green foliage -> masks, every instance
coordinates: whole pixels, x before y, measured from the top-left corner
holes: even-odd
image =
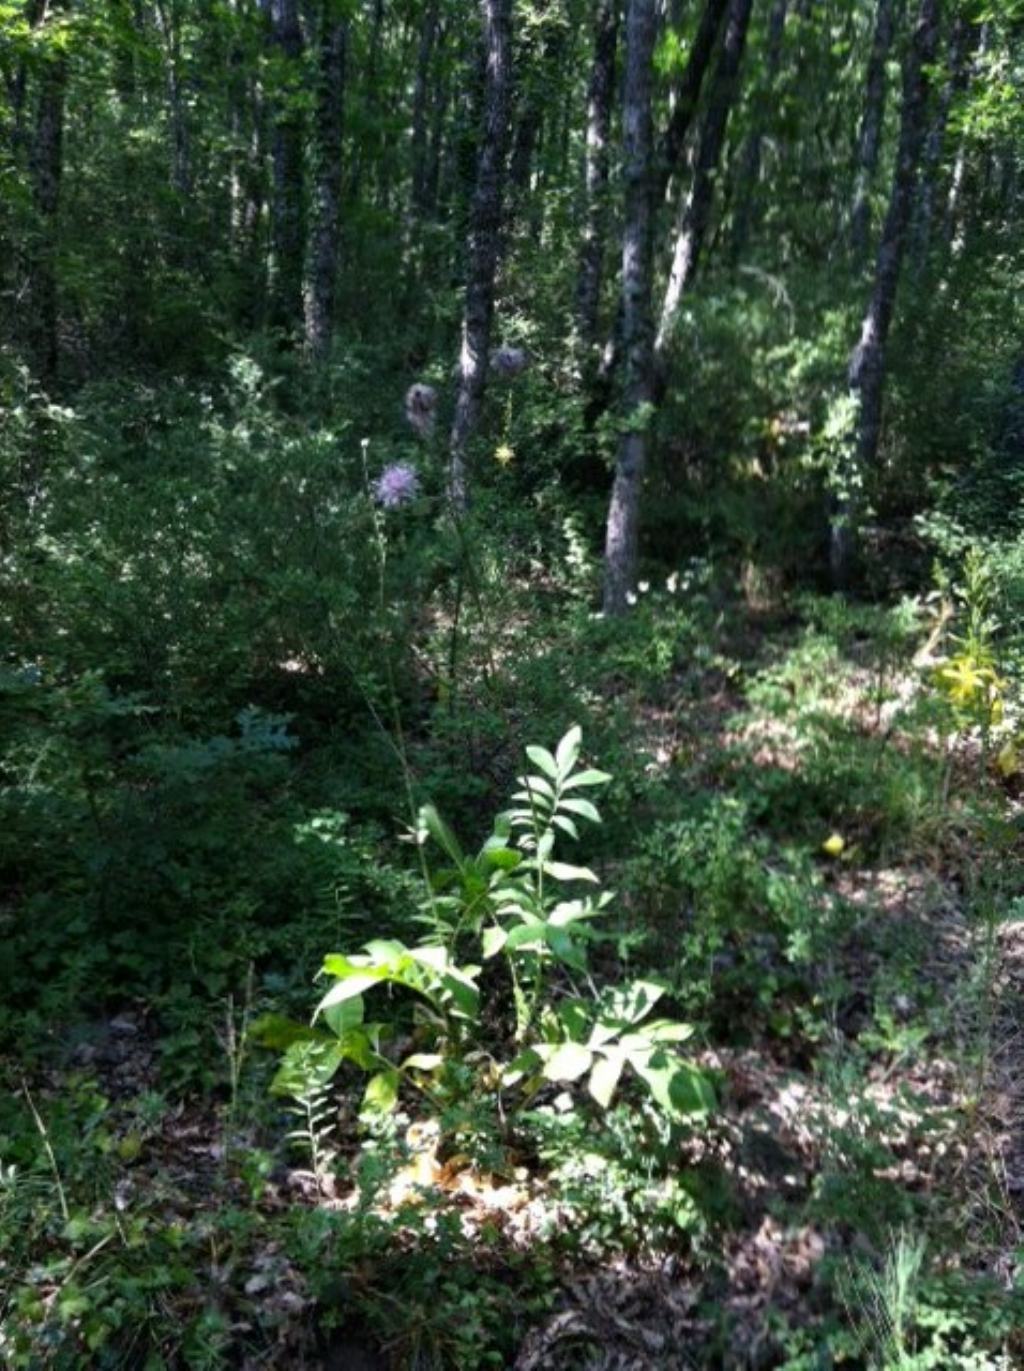
[[[502,1092],[516,1089],[525,1103],[548,1083],[571,1085],[585,1077],[589,1094],[602,1110],[609,1108],[627,1066],[644,1085],[659,1108],[672,1117],[709,1110],[714,1100],[705,1076],[677,1056],[674,1046],[692,1034],[687,1025],[649,1017],[665,988],[651,980],[607,988],[589,1001],[566,992],[553,973],[586,975],[586,945],[595,939],[594,922],[611,901],[608,893],[567,897],[560,887],[599,883],[593,871],[555,859],[558,837],[579,838],[578,820],[599,823],[599,812],[583,792],[608,782],[607,774],[579,765],[581,731],[576,727],[564,736],[554,753],[533,744],[525,750],[536,771],[519,777],[512,808],[501,815],[476,858],[469,859],[434,807],[422,808],[415,840],[421,845],[431,840],[453,864],[431,875],[421,911],[435,940],[412,948],[395,941],[374,940],[360,953],[325,957],[323,971],[335,981],[318,1004],[311,1035],[321,1017],[336,1038],[332,1044],[303,1034],[287,1049],[274,1089],[300,1096],[323,1084],[331,1070],[347,1059],[371,1074],[362,1103],[364,1116],[395,1110],[403,1081],[409,1081],[435,1110],[481,1093],[506,1115]],[[384,984],[410,992],[414,1038],[426,1048],[399,1059],[384,1054],[384,1043],[401,1035],[395,1022],[364,1023],[364,996]],[[489,1042],[478,981],[484,964],[496,960],[503,982],[488,1016],[513,1011],[513,1057],[502,1063],[500,1046]],[[478,950],[479,964],[455,960],[465,945]]]

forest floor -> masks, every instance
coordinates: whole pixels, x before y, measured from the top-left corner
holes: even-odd
[[[230,1001],[211,1031],[232,1083],[175,1098],[163,1084],[168,1044],[144,1002],[54,1034],[55,1052],[25,1080],[6,1062],[44,1144],[38,1165],[0,1174],[0,1225],[11,1238],[0,1262],[0,1357],[13,1366],[474,1367],[637,1369],[845,1366],[1003,1368],[1024,1365],[1021,1279],[1024,1239],[1024,906],[1014,895],[1022,853],[1016,780],[999,774],[969,728],[954,736],[937,726],[932,671],[858,626],[802,622],[766,634],[747,623],[740,656],[726,639],[712,662],[669,674],[629,703],[635,748],[654,787],[703,797],[711,827],[658,829],[624,879],[625,919],[648,929],[642,957],[663,966],[689,936],[708,973],[688,1008],[701,1027],[700,1061],[715,1082],[719,1105],[710,1118],[671,1138],[667,1165],[595,1135],[562,1157],[526,1152],[491,1170],[439,1155],[435,1136],[410,1120],[401,1157],[369,1190],[357,1178],[354,1102],[345,1086],[335,1102],[334,1165],[323,1166],[287,1142],[293,1120],[265,1103],[268,1063],[245,1043],[246,1004]],[[668,885],[663,870],[692,836],[698,872]],[[731,928],[703,928],[735,911]]]

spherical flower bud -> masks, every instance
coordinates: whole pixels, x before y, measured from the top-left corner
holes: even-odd
[[[374,484],[374,495],[377,503],[387,509],[397,508],[413,500],[419,494],[419,475],[413,467],[404,463],[394,463],[385,468]]]

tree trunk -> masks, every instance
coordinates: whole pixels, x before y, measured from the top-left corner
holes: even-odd
[[[679,172],[684,148],[729,0],[706,0],[699,25],[681,81],[671,93],[670,115],[660,143],[653,150],[650,177],[652,205],[651,234],[655,235],[657,215],[668,195],[673,176]],[[623,341],[623,302],[620,294],[612,328],[601,350],[586,414],[587,424],[591,429],[611,401],[614,380],[620,363]]]
[[[980,37],[981,27],[961,14],[955,18],[949,44],[949,75],[943,86],[925,143],[919,191],[915,209],[913,238],[915,265],[920,270],[928,255],[934,235],[935,205],[939,190],[949,119],[954,102],[964,94],[969,83],[971,61]]]
[[[479,416],[486,387],[502,212],[503,171],[506,149],[510,86],[512,0],[480,0],[485,64],[482,132],[478,149],[475,187],[470,207],[466,281],[458,393],[451,436],[448,493],[452,508],[458,513],[465,510],[468,496],[467,473],[468,445]]]
[[[430,122],[423,191],[423,216],[428,217],[436,214],[438,202],[445,135],[446,117],[450,101],[451,79],[443,64],[435,82],[430,107]],[[443,52],[447,39],[447,29],[442,23],[438,37],[438,47]]]
[[[849,388],[856,407],[856,424],[848,470],[837,473],[836,505],[832,522],[830,561],[834,583],[841,588],[848,584],[854,558],[863,484],[875,465],[879,445],[885,378],[885,353],[906,246],[926,127],[930,67],[935,61],[938,37],[940,0],[921,0],[904,71],[900,134],[889,205],[876,260],[873,292],[863,320],[860,338],[852,354],[848,374]]]
[[[166,58],[167,95],[171,129],[171,186],[181,197],[186,198],[190,195],[192,183],[191,153],[191,138],[184,89],[181,43],[181,16],[177,3],[173,0],[169,5],[157,0],[155,8],[158,26],[164,43]]]
[[[880,154],[887,90],[887,63],[894,36],[898,0],[878,0],[872,43],[867,68],[863,111],[858,138],[855,190],[850,218],[850,245],[855,258],[861,262],[867,252],[870,235],[871,215],[870,194]]]
[[[413,97],[411,150],[412,172],[412,207],[416,219],[423,219],[427,209],[430,178],[427,144],[430,84],[430,76],[437,36],[439,17],[439,0],[428,0],[423,15]]]
[[[339,17],[335,0],[321,0],[319,19],[319,84],[316,114],[317,141],[316,146],[315,218],[311,248],[311,276],[307,325],[307,345],[313,357],[321,361],[328,354],[333,326],[339,241],[342,159],[343,108],[348,30],[347,20]]]
[[[373,0],[372,18],[365,69],[365,76],[361,103],[363,130],[357,146],[350,189],[351,200],[355,202],[361,198],[364,179],[368,166],[372,168],[378,160],[381,148],[381,140],[379,124],[379,69],[384,23],[385,0]]]
[[[601,287],[608,213],[609,143],[615,78],[615,63],[619,15],[619,0],[597,0],[594,22],[593,58],[588,89],[584,186],[585,206],[576,295],[576,348],[585,372],[589,370],[597,341]]]
[[[758,99],[754,126],[747,138],[740,161],[740,200],[736,215],[733,237],[733,252],[737,259],[742,256],[752,231],[756,228],[760,215],[761,202],[759,192],[763,151],[765,123],[770,116],[770,104],[774,95],[782,58],[783,44],[789,0],[774,0],[769,18],[765,57],[765,83]]]
[[[628,0],[626,31],[626,66],[623,114],[625,186],[626,193],[622,249],[623,349],[626,369],[623,424],[607,521],[604,574],[604,610],[609,615],[624,613],[636,574],[640,502],[647,454],[649,414],[653,391],[651,331],[652,266],[651,262],[652,62],[656,27],[656,0]]]
[[[303,117],[296,98],[301,75],[302,37],[296,0],[270,0],[271,44],[279,65],[271,107],[272,133],[271,270],[271,323],[286,330],[296,329],[303,317],[304,202],[303,187]]]
[[[671,269],[663,303],[655,345],[655,353],[659,374],[682,298],[694,279],[707,231],[713,201],[715,180],[730,115],[739,86],[739,76],[753,0],[731,0],[722,50],[719,57],[699,137],[692,183],[688,194],[681,202]]]
[[[656,208],[664,202],[671,177],[677,172],[688,132],[697,108],[702,87],[730,0],[706,0],[699,25],[681,81],[673,92],[670,115],[661,141],[653,174],[653,196]]]
[[[43,387],[48,387],[56,378],[59,357],[58,336],[58,289],[57,266],[60,194],[63,171],[63,144],[68,63],[65,49],[58,42],[45,51],[40,61],[35,126],[30,158],[30,181],[35,224],[29,260],[28,285],[30,353],[36,375]],[[58,4],[51,12],[51,18],[61,19],[64,6]]]

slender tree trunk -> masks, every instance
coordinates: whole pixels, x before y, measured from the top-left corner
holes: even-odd
[[[677,172],[688,132],[697,109],[704,81],[730,0],[706,0],[682,78],[672,94],[671,110],[658,151],[653,173],[653,196],[656,208],[665,200],[671,177]]]
[[[626,31],[626,64],[623,115],[626,196],[622,248],[623,346],[626,372],[623,423],[607,520],[604,573],[604,610],[609,615],[623,614],[636,576],[640,503],[647,456],[649,413],[653,395],[651,328],[652,265],[651,261],[652,63],[656,26],[656,0],[628,0]]]
[[[430,179],[427,147],[430,86],[430,77],[439,24],[439,0],[427,0],[422,19],[413,97],[411,155],[412,166],[411,191],[413,212],[417,219],[423,219],[427,209],[427,193]]]
[[[835,514],[832,522],[830,562],[834,583],[840,588],[849,583],[856,546],[861,490],[876,461],[879,446],[886,370],[885,353],[906,247],[925,134],[929,85],[929,68],[936,58],[941,0],[921,0],[904,71],[899,142],[889,205],[877,256],[873,289],[858,341],[849,364],[848,383],[856,408],[856,423],[849,469],[839,473]]]
[[[380,94],[379,89],[379,69],[384,23],[385,0],[372,0],[373,8],[365,71],[364,94],[361,102],[365,127],[358,144],[350,190],[352,201],[358,201],[362,193],[362,188],[368,165],[372,167],[378,159],[381,148],[379,121]]]
[[[923,164],[914,218],[913,244],[916,269],[922,268],[931,248],[934,232],[935,206],[939,190],[950,115],[954,102],[964,94],[969,83],[971,59],[980,38],[980,26],[960,14],[955,19],[949,43],[949,75],[942,88],[924,147]]]
[[[449,104],[451,80],[442,63],[441,73],[435,81],[430,106],[429,138],[425,158],[423,193],[423,217],[430,217],[436,214],[438,202],[445,131],[446,116]],[[439,51],[443,52],[447,38],[447,31],[443,23],[440,28],[437,43]]]
[[[57,267],[60,195],[63,172],[63,144],[68,64],[66,50],[55,43],[46,50],[40,62],[34,135],[30,156],[30,180],[35,224],[28,272],[29,342],[35,373],[45,389],[56,379],[59,358],[58,335],[58,280]],[[51,10],[51,17],[61,19],[64,7],[62,3]]]
[[[304,120],[296,99],[301,72],[302,37],[296,0],[271,0],[271,40],[281,68],[273,102],[271,245],[272,258],[271,323],[285,329],[295,328],[303,318],[303,262],[305,241],[304,220],[303,151]]]
[[[666,200],[674,176],[680,171],[686,139],[698,107],[701,92],[730,0],[706,0],[684,73],[678,85],[671,93],[670,115],[660,142],[654,147],[650,177],[652,204],[651,234],[655,236],[657,215]],[[615,376],[619,366],[623,343],[623,302],[621,292],[611,330],[602,347],[586,416],[588,427],[592,427],[610,403]]]
[[[546,173],[561,187],[568,179],[567,159],[575,112],[575,84],[566,74],[567,32],[559,23],[543,29],[537,41],[517,55],[517,68],[515,128],[509,165],[509,189],[507,219],[510,228],[525,224],[530,235],[536,240],[541,234],[543,223],[543,192],[537,193],[539,149],[546,145]],[[539,17],[548,20],[556,8],[556,0],[545,0]]]
[[[733,236],[733,253],[738,258],[743,254],[752,230],[756,228],[761,206],[759,191],[764,141],[764,127],[770,113],[770,105],[780,70],[789,0],[774,0],[769,16],[765,58],[765,85],[758,99],[754,126],[746,140],[740,160],[739,199]]]
[[[858,138],[855,188],[850,217],[850,245],[855,258],[860,262],[866,255],[870,238],[871,212],[870,196],[880,153],[888,83],[886,68],[894,37],[898,0],[878,0],[871,48],[867,68],[863,111]]]
[[[176,0],[166,3],[162,0],[157,0],[155,10],[166,53],[167,96],[171,128],[171,186],[181,197],[189,197],[192,188],[191,139],[184,87],[181,29],[182,17]]]
[[[6,94],[6,107],[0,99],[0,135],[6,143],[10,169],[20,175],[31,161],[32,140],[27,108],[28,80],[28,44],[23,44],[17,52],[3,54],[2,72]],[[11,197],[0,196],[0,242],[18,246],[0,256],[0,300],[10,297],[15,303],[10,311],[10,334],[16,337],[23,332],[19,300],[24,299],[23,288],[30,273],[29,248],[21,231],[19,203]],[[29,30],[35,29],[43,17],[42,0],[30,0],[24,7],[24,18]],[[8,327],[0,323],[0,337],[8,338]]]
[[[682,298],[694,280],[710,219],[716,176],[731,110],[739,88],[739,76],[753,0],[731,0],[723,45],[718,61],[699,137],[692,182],[688,195],[681,200],[672,263],[655,342],[655,353],[659,374]]]
[[[471,205],[467,252],[467,267],[458,393],[450,442],[449,501],[457,513],[465,510],[468,496],[467,467],[469,442],[477,424],[487,382],[496,272],[498,263],[502,213],[503,169],[506,150],[510,88],[512,0],[480,0],[485,60],[483,123],[477,158],[476,179]]]
[[[608,217],[609,141],[615,78],[615,64],[619,15],[619,0],[597,0],[594,21],[593,57],[588,89],[586,145],[584,180],[585,205],[576,294],[576,347],[585,372],[589,370],[598,336],[599,309]]]
[[[339,17],[335,0],[321,0],[319,19],[319,84],[316,115],[317,140],[316,149],[315,216],[311,248],[311,275],[307,324],[307,345],[313,357],[322,361],[328,354],[334,320],[337,267],[339,252],[340,207],[342,182],[343,110],[348,29],[347,20]]]
[[[958,228],[960,224],[964,185],[967,177],[967,161],[968,139],[961,135],[950,179],[950,183],[942,217],[941,242],[947,254],[954,249],[958,236]],[[979,25],[973,61],[969,65],[967,79],[968,85],[975,78],[986,57],[992,41],[992,24],[987,22]]]
[[[246,73],[246,52],[241,33],[245,13],[239,0],[231,0],[230,10],[234,26],[234,32],[228,55],[228,116],[230,147],[229,158],[229,233],[233,249],[237,254],[242,245],[245,214],[245,170],[247,134],[247,117],[249,106]]]

